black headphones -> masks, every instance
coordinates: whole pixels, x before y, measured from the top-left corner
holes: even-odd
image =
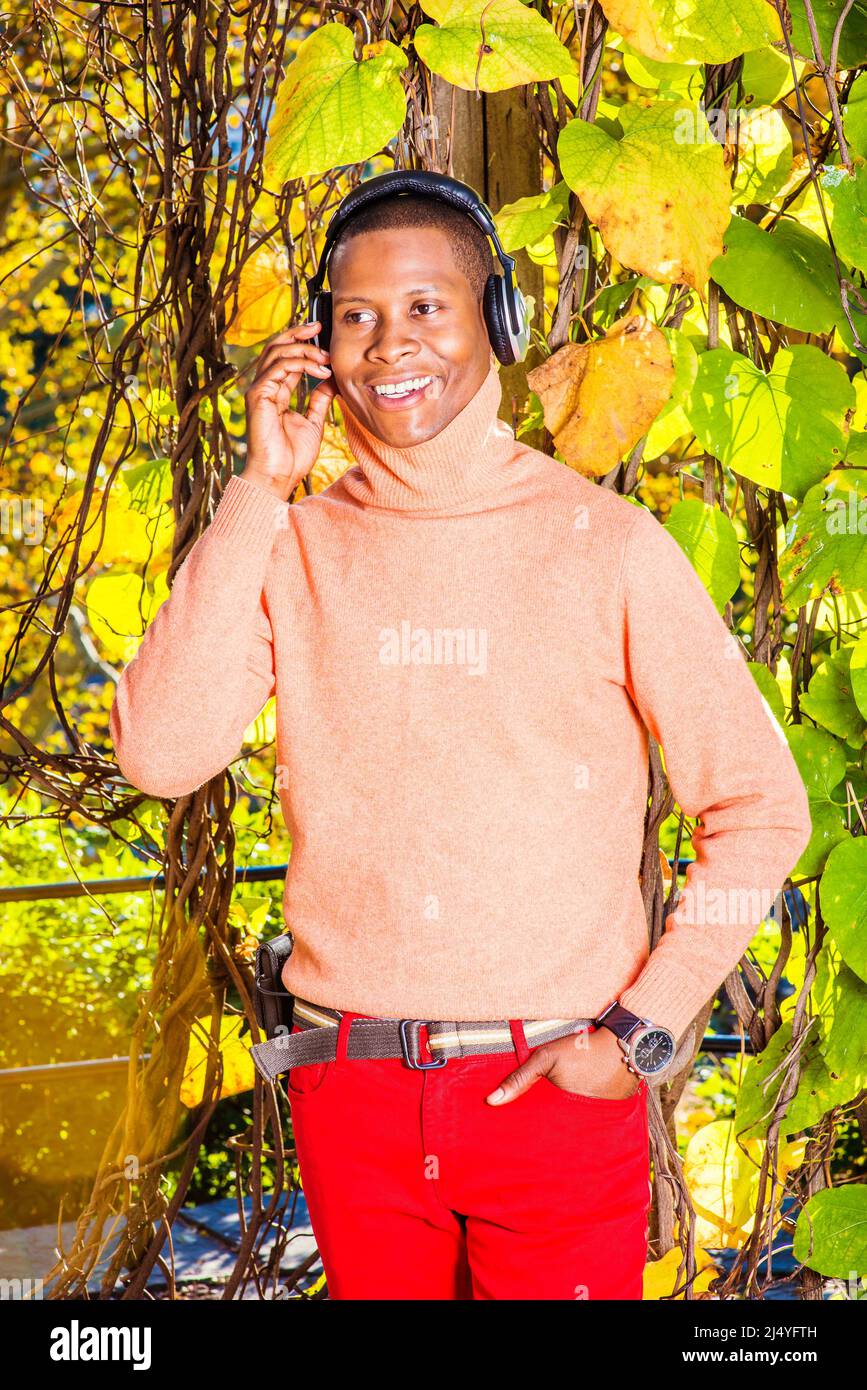
[[[483,309],[491,346],[501,364],[510,365],[524,360],[530,341],[530,322],[526,304],[515,277],[515,260],[503,251],[491,212],[475,191],[466,184],[435,172],[421,170],[388,171],[363,182],[343,199],[330,220],[321,258],[315,275],[308,279],[308,324],[319,320],[321,328],[311,341],[327,351],[330,345],[332,322],[331,293],[322,289],[328,264],[336,238],[349,219],[362,208],[381,198],[410,193],[436,198],[469,215],[491,239],[504,272],[502,276],[490,273],[484,290]]]

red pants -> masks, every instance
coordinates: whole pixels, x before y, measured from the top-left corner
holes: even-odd
[[[343,1014],[337,1060],[294,1068],[286,1085],[301,1179],[331,1299],[478,1299],[571,1300],[640,1299],[647,1249],[650,1191],[646,1082],[626,1099],[601,1099],[568,1093],[544,1077],[519,1098],[496,1107],[484,1099],[529,1053],[521,1024],[511,1024],[517,1052],[449,1060],[443,1068],[415,1072],[401,1059],[347,1059],[344,1040],[351,1015]],[[429,1058],[423,1029],[422,1060]]]

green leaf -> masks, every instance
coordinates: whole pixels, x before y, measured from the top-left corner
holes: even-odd
[[[501,207],[494,219],[503,249],[508,252],[534,245],[550,234],[554,227],[568,225],[569,186],[562,180],[550,190],[538,195],[522,198]]]
[[[793,88],[792,70],[787,55],[769,47],[762,47],[745,54],[741,78],[745,105],[772,106]],[[798,76],[804,64],[796,59],[795,66]]]
[[[150,514],[151,510],[172,499],[173,487],[171,461],[166,458],[153,458],[123,470],[122,476],[130,496],[130,506],[132,510]]]
[[[861,741],[864,730],[864,719],[855,701],[849,669],[855,645],[850,644],[839,649],[826,659],[812,676],[808,691],[800,697],[800,707],[809,717],[832,733],[849,742]]]
[[[853,645],[850,667],[850,675],[854,700],[863,718],[867,721],[867,629],[865,629]]]
[[[793,155],[792,139],[781,113],[770,106],[755,108],[741,114],[737,124],[738,150],[738,169],[733,185],[733,202],[740,204],[756,203],[767,204],[784,185],[791,170]]]
[[[853,1083],[853,1094],[867,1086],[867,985],[863,976],[842,962],[835,971],[823,1003],[823,1019],[825,1034],[821,1042],[822,1055],[829,1070],[838,1075],[844,1075]],[[867,967],[867,953],[862,946],[861,957]]]
[[[717,507],[707,506],[697,497],[674,502],[664,528],[675,538],[695,568],[720,613],[740,585],[739,546],[732,520]]]
[[[429,69],[458,88],[471,91],[495,92],[561,76],[574,76],[577,71],[575,60],[557,36],[551,24],[535,10],[517,0],[434,0],[421,0],[421,7],[438,25],[421,25],[414,31],[413,42],[416,52]]]
[[[621,264],[663,282],[684,283],[703,290],[712,264],[721,252],[725,230],[730,220],[730,188],[721,146],[713,140],[703,112],[697,106],[677,100],[621,108],[622,140],[615,139],[598,127],[577,118],[569,122],[560,133],[557,150],[563,175],[600,231],[605,246]]]
[[[867,5],[861,0],[856,0],[843,23],[837,55],[837,69],[861,65],[867,55]],[[828,62],[836,24],[845,7],[844,0],[810,0],[823,57]],[[812,62],[814,55],[809,25],[803,0],[788,6],[792,21],[792,48],[805,59]]]
[[[630,46],[651,59],[671,63],[725,63],[749,50],[782,39],[780,25],[772,9],[762,0],[691,0],[687,6],[679,0],[605,0],[605,14],[609,22]]]
[[[779,683],[767,666],[763,663],[748,660],[747,665],[752,673],[761,694],[766,701],[772,713],[782,728],[785,724],[786,716],[784,700]]]
[[[851,836],[844,823],[842,808],[832,798],[832,793],[846,774],[846,758],[844,750],[834,737],[823,730],[801,724],[786,727],[786,732],[790,749],[807,792],[812,823],[811,837],[793,872],[793,876],[813,877],[823,871],[832,848]]]
[[[724,251],[711,266],[711,275],[737,304],[777,323],[811,333],[827,333],[834,327],[840,312],[839,290],[830,249],[825,241],[793,220],[781,220],[771,233],[742,217],[733,217],[724,235]]]
[[[178,409],[173,397],[170,393],[160,388],[155,388],[147,393],[142,399],[142,403],[145,410],[153,419],[164,419],[178,416]]]
[[[851,152],[867,159],[867,72],[860,74],[851,87],[847,101],[843,107],[844,134],[849,145]]]
[[[787,528],[785,549],[779,560],[779,571],[784,598],[788,606],[798,607],[819,594],[831,583],[842,593],[867,589],[867,470],[857,468],[835,469],[807,492],[800,510]]]
[[[844,960],[861,980],[867,982],[867,836],[850,837],[834,848],[830,854],[821,880],[821,900],[823,914],[829,930]]]
[[[814,346],[801,345],[778,351],[767,375],[743,355],[722,347],[700,355],[695,383],[684,410],[701,445],[727,466],[761,486],[778,489],[798,498],[827,472],[830,464],[844,457],[846,413],[854,404],[854,391],[842,366]]]
[[[398,73],[407,66],[408,58],[403,50],[385,40],[369,46],[361,63],[354,60],[354,32],[343,24],[327,23],[302,41],[278,91],[263,161],[266,182],[280,187],[289,180],[315,175],[342,165],[359,163],[376,153],[400,128],[406,115],[406,98]]]
[[[846,1075],[830,1072],[821,1051],[818,1030],[815,1025],[801,1046],[801,1064],[797,1091],[789,1101],[780,1129],[781,1139],[818,1124],[827,1111],[852,1099],[855,1086]],[[734,1129],[742,1143],[749,1137],[763,1137],[784,1078],[784,1072],[770,1079],[792,1049],[792,1023],[784,1022],[759,1054],[748,1062],[737,1099]]]
[[[797,1261],[825,1276],[846,1279],[867,1274],[867,1187],[854,1182],[816,1192],[798,1214],[792,1251]]]
[[[867,169],[862,165],[851,175],[842,167],[826,168],[819,181],[833,211],[832,236],[838,255],[846,264],[867,273]]]
[[[694,65],[659,62],[640,54],[624,42],[622,49],[624,67],[631,80],[638,86],[657,90],[660,97],[679,96],[695,102],[700,101],[703,94],[704,80],[702,69]]]
[[[640,277],[632,276],[624,280],[607,286],[597,295],[594,305],[594,321],[600,329],[609,329],[622,314],[623,307],[640,281]]]
[[[656,458],[669,449],[678,438],[692,431],[683,409],[683,402],[688,398],[694,383],[698,367],[698,355],[690,340],[684,332],[663,326],[662,331],[667,340],[675,370],[675,376],[671,397],[654,421],[647,435],[644,453],[646,459]]]

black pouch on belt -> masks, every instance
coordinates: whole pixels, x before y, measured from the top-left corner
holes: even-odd
[[[291,931],[286,931],[268,942],[264,942],[257,948],[255,967],[255,988],[254,1003],[257,1020],[266,1038],[290,1034],[292,1027],[294,997],[286,988],[281,979],[282,968],[292,952],[294,941]]]

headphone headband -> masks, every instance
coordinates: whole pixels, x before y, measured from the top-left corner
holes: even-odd
[[[324,280],[335,242],[348,222],[364,208],[387,197],[414,194],[436,199],[469,216],[492,241],[504,273],[502,278],[493,274],[489,277],[485,292],[485,315],[493,348],[500,361],[506,364],[522,360],[529,346],[530,326],[526,306],[515,276],[515,260],[503,250],[490,209],[470,186],[445,175],[426,170],[393,170],[373,177],[361,183],[344,198],[330,219],[321,256],[315,274],[307,280],[309,322],[321,317],[317,307],[323,308],[327,292],[323,291]]]

